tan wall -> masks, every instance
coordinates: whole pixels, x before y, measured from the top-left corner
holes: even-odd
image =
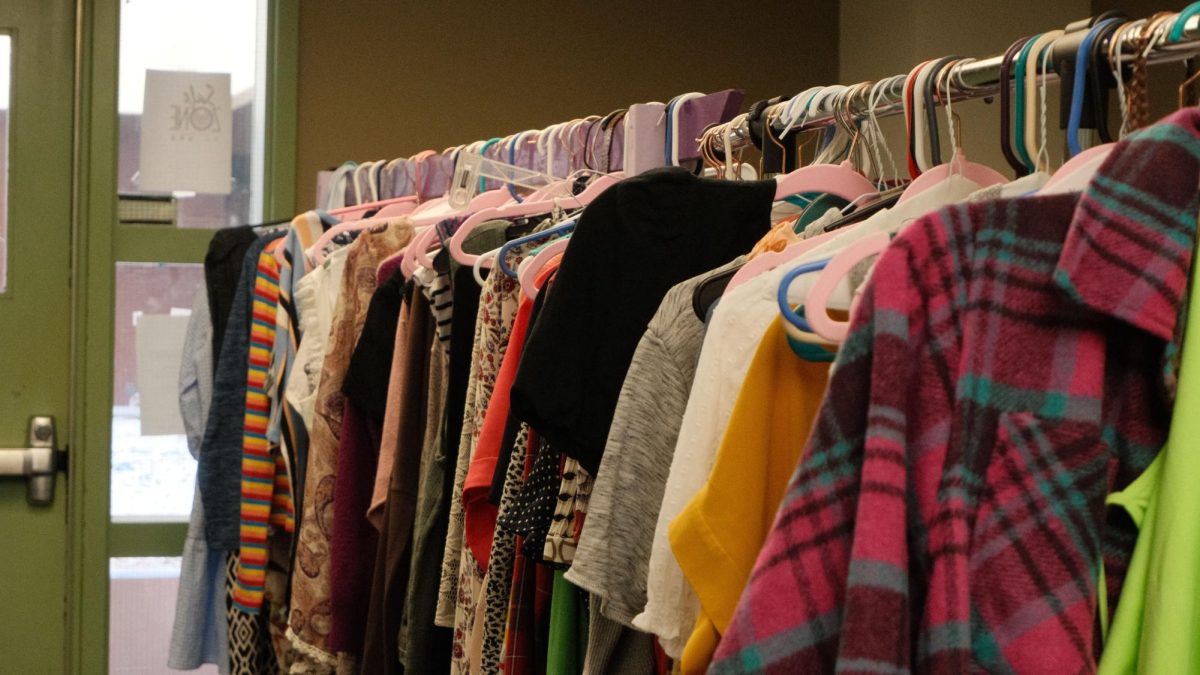
[[[603,114],[637,101],[666,100],[677,93],[739,87],[747,91],[747,102],[837,80],[838,13],[836,0],[811,0],[801,4],[781,0],[741,5],[700,0],[613,0],[602,2],[531,0],[522,3],[307,0],[300,4],[300,31],[297,176],[297,206],[305,209],[314,202],[315,173],[344,161],[391,158],[547,125],[587,114]]]

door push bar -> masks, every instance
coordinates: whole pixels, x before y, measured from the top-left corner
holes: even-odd
[[[33,416],[30,420],[27,441],[28,448],[0,448],[0,477],[24,477],[27,485],[27,502],[33,506],[48,506],[53,502],[55,487],[55,473],[58,468],[66,469],[66,453],[57,449],[54,417],[49,416]]]

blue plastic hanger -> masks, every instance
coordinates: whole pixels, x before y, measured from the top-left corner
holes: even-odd
[[[573,218],[561,224],[543,231],[533,233],[510,241],[501,246],[497,255],[498,265],[505,275],[513,279],[517,279],[517,272],[508,265],[508,255],[516,248],[525,244],[538,241],[573,231],[578,220]]]
[[[1082,150],[1079,135],[1085,91],[1086,79],[1090,58],[1092,45],[1097,36],[1110,26],[1118,22],[1118,19],[1110,18],[1101,21],[1091,28],[1080,43],[1076,54],[1070,113],[1068,123],[1067,139],[1069,154],[1073,156],[1079,154]]]
[[[797,278],[803,275],[823,270],[831,262],[830,258],[802,264],[788,271],[781,280],[777,292],[777,301],[783,318],[797,328],[805,332],[814,333],[813,329],[806,319],[799,313],[792,309],[788,296],[788,292],[791,285]]]

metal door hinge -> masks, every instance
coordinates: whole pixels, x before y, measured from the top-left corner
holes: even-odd
[[[66,453],[57,449],[54,417],[49,416],[33,416],[30,420],[27,441],[28,448],[0,448],[0,477],[8,476],[25,477],[27,485],[27,501],[32,506],[48,506],[53,502],[56,471],[66,469]]]

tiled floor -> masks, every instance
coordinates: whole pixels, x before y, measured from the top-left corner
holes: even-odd
[[[181,672],[168,669],[166,665],[179,580],[179,558],[117,558],[110,563],[110,611],[109,674],[114,675],[155,675]],[[214,665],[190,672],[206,675],[216,675],[218,671]]]

